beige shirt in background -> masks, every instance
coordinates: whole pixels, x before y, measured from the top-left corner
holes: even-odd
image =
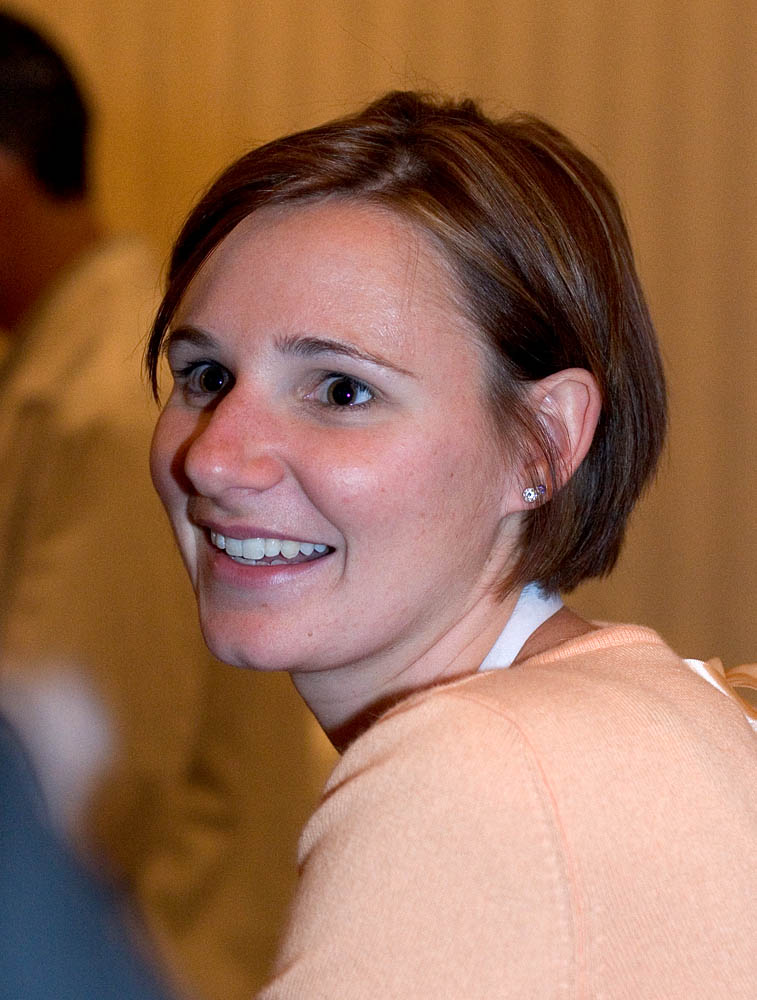
[[[74,670],[104,709],[117,752],[92,810],[91,823],[109,862],[144,913],[151,930],[180,977],[209,1000],[247,1000],[266,973],[295,874],[296,835],[315,798],[319,777],[311,749],[312,723],[286,678],[256,676],[218,664],[207,652],[196,624],[195,603],[163,512],[149,482],[148,447],[157,410],[140,376],[142,342],[155,308],[159,270],[141,242],[125,239],[106,242],[80,261],[39,305],[0,367],[0,672],[33,683]]]
[[[694,674],[650,629],[610,625],[505,670],[495,670],[420,693],[390,710],[349,748],[331,776],[321,803],[300,839],[301,881],[274,977],[259,1000],[600,1000],[754,1000],[757,990],[757,740],[739,704]]]

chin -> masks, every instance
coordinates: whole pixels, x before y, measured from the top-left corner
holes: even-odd
[[[273,662],[274,657],[266,654],[259,650],[251,650],[243,644],[234,642],[216,635],[214,631],[203,627],[202,631],[206,644],[213,656],[222,662],[234,667],[251,670],[264,671],[274,671],[287,669],[285,664]]]
[[[234,667],[267,672],[296,670],[301,663],[302,655],[297,656],[297,652],[287,647],[283,647],[276,637],[265,637],[259,628],[252,626],[243,635],[211,619],[201,621],[201,628],[205,642],[212,654],[219,660]],[[255,642],[250,641],[251,634],[255,636]]]

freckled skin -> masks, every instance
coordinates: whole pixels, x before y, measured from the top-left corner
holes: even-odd
[[[471,329],[449,297],[450,273],[423,235],[395,215],[372,206],[334,201],[285,209],[265,209],[244,221],[219,247],[191,284],[173,326],[191,325],[212,337],[212,349],[176,347],[182,365],[193,351],[225,367],[234,379],[231,390],[204,409],[189,402],[177,384],[160,417],[152,449],[152,475],[167,509],[197,594],[204,635],[216,655],[237,665],[289,670],[308,701],[330,698],[340,712],[402,683],[428,683],[444,674],[481,632],[496,634],[510,611],[493,600],[490,590],[514,551],[518,529],[520,480],[488,427],[482,363]],[[273,535],[327,543],[334,551],[303,574],[270,586],[245,587],[218,581],[203,518],[270,528]],[[366,407],[331,407],[315,402],[311,386],[331,372],[342,372],[369,385],[375,397]],[[387,360],[386,367],[339,356],[305,357],[279,350],[280,339],[325,336]]]

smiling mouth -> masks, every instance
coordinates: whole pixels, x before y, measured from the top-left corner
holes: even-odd
[[[245,565],[255,566],[268,565],[272,566],[289,565],[313,561],[332,551],[328,545],[322,543],[304,542],[287,539],[261,537],[240,539],[225,536],[217,532],[211,531],[210,538],[212,545],[229,556],[233,561]]]

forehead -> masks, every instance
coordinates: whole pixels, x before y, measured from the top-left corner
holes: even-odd
[[[219,333],[236,331],[254,325],[329,327],[331,333],[353,336],[361,331],[387,339],[408,338],[432,326],[441,337],[444,328],[457,339],[478,339],[458,305],[457,281],[449,263],[425,233],[395,212],[373,204],[334,199],[313,203],[262,208],[244,220],[220,243],[192,281],[177,311],[176,324],[191,322]]]

